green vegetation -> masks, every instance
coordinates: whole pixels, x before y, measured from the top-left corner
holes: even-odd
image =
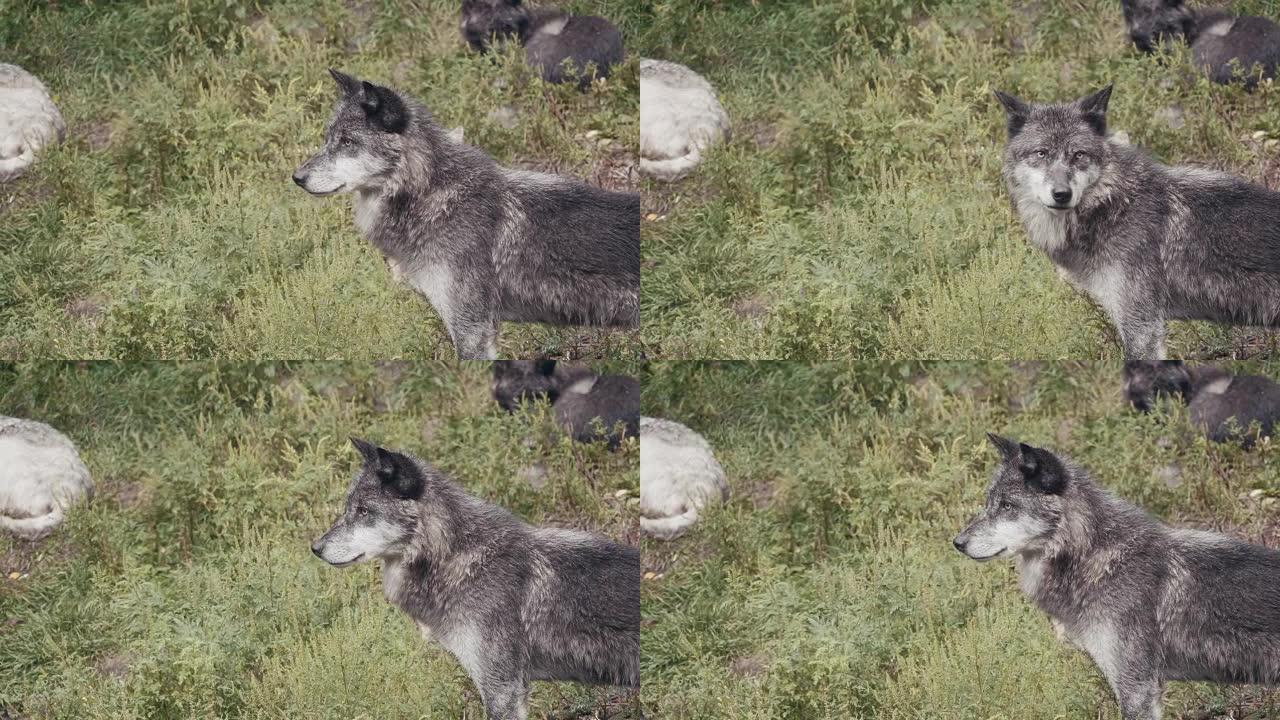
[[[1011,561],[978,564],[952,549],[951,539],[980,508],[996,455],[983,436],[990,430],[1063,452],[1091,470],[1100,483],[1172,523],[1219,529],[1275,546],[1280,458],[1271,444],[1252,452],[1210,444],[1189,431],[1183,412],[1141,417],[1124,406],[1116,363],[843,365],[654,363],[645,375],[644,413],[680,420],[706,436],[729,477],[734,498],[675,543],[644,541],[645,570],[656,575],[642,584],[644,701],[647,715],[666,719],[1041,720],[1046,718],[1120,720],[1111,692],[1087,656],[1056,641],[1047,618],[1021,596]],[[1260,720],[1280,714],[1280,697],[1254,688],[1172,683],[1166,694],[1166,718]],[[1275,377],[1280,363],[1262,368]]]
[[[589,93],[546,85],[528,74],[516,47],[495,59],[473,56],[458,35],[458,0],[200,0],[120,2],[8,0],[0,3],[0,41],[5,61],[23,66],[47,83],[69,126],[69,142],[48,153],[29,175],[0,189],[0,358],[333,358],[454,357],[439,318],[411,289],[393,284],[376,250],[358,236],[346,198],[313,199],[291,183],[290,174],[318,146],[336,94],[325,68],[337,67],[407,91],[422,100],[444,127],[463,126],[468,140],[509,165],[571,174],[608,187],[634,189],[638,84],[634,59]],[[639,353],[639,333],[505,325],[499,350],[505,355],[629,358]],[[644,2],[609,13],[629,38],[636,33]],[[516,113],[512,126],[494,112],[505,106]],[[569,2],[571,9],[600,11],[595,3]]]
[[[652,357],[723,358],[1114,358],[1120,356],[1116,335],[1100,310],[1058,278],[1047,258],[1028,244],[999,175],[1005,118],[990,92],[997,87],[1040,102],[1073,99],[1114,81],[1110,124],[1166,162],[1192,162],[1227,169],[1276,186],[1280,152],[1271,138],[1280,136],[1280,89],[1268,85],[1251,94],[1198,78],[1184,52],[1166,61],[1140,56],[1129,46],[1117,0],[813,0],[809,2],[657,3],[644,53],[688,64],[712,81],[734,124],[734,138],[688,179],[672,186],[644,181],[644,339]],[[1175,323],[1169,352],[1189,356],[1240,356],[1275,343],[1260,331],[1223,329],[1206,323]],[[1229,4],[1235,11],[1280,17],[1275,1],[1243,0]]]
[[[37,544],[0,536],[0,717],[109,719],[132,718],[484,718],[479,699],[458,663],[436,644],[425,644],[411,621],[383,599],[376,563],[336,569],[314,558],[308,546],[336,517],[358,457],[346,439],[352,434],[411,451],[441,467],[470,492],[511,509],[531,522],[597,530],[635,544],[639,531],[632,499],[638,494],[638,452],[633,441],[613,454],[606,447],[543,439],[547,414],[507,416],[490,400],[487,370],[480,365],[299,363],[286,365],[60,364],[0,366],[0,406],[6,414],[39,419],[63,430],[76,442],[98,486],[94,501],[73,510],[62,529]],[[535,682],[531,717],[638,719],[634,692]],[[536,466],[546,473],[538,478],[520,472]]]

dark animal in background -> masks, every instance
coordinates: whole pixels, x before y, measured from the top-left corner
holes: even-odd
[[[1199,167],[1162,165],[1137,148],[1106,139],[1106,115],[1111,87],[1072,102],[1060,104],[1033,104],[997,91],[1006,114],[1008,136],[1002,171],[1014,209],[1026,228],[1029,241],[1048,256],[1066,280],[1098,304],[1118,330],[1126,359],[1163,359],[1167,320],[1210,320],[1224,324],[1273,326],[1280,322],[1280,194],[1227,173]]]
[[[601,17],[571,15],[556,8],[528,8],[519,0],[463,0],[461,14],[461,34],[475,52],[486,52],[493,41],[518,40],[524,48],[527,64],[538,71],[543,80],[554,83],[576,82],[585,89],[594,77],[608,78],[612,66],[622,62],[625,54],[621,34],[613,24]]]
[[[493,397],[503,410],[514,412],[524,403],[546,399],[552,406],[556,421],[575,441],[590,442],[604,439],[615,449],[624,437],[634,437],[638,434],[640,410],[640,384],[635,378],[619,375],[599,375],[584,367],[567,366],[550,359],[532,361],[498,361],[493,364]]]
[[[1172,398],[1187,405],[1191,423],[1216,442],[1238,442],[1247,447],[1254,445],[1255,435],[1248,430],[1256,422],[1258,426],[1258,436],[1269,437],[1275,424],[1280,418],[1280,385],[1265,377],[1253,375],[1234,375],[1214,366],[1189,367],[1178,361],[1132,361],[1126,363],[1124,369],[1124,386],[1126,397],[1135,409],[1145,413],[1151,411],[1160,398]]]
[[[1183,0],[1122,0],[1122,7],[1127,29],[1136,48],[1145,53],[1155,52],[1157,48],[1182,39],[1189,45],[1195,64],[1206,70],[1211,80],[1223,84],[1241,79],[1248,88],[1256,86],[1259,75],[1256,65],[1261,67],[1261,78],[1274,78],[1280,59],[1280,26],[1266,18],[1253,16],[1233,16],[1220,9],[1188,7]]]
[[[530,681],[555,680],[637,687],[639,683],[640,551],[593,533],[529,525],[506,510],[469,495],[424,460],[352,438],[363,460],[348,489],[344,512],[312,546],[314,554],[336,567],[376,559],[381,560],[384,597],[414,620],[426,640],[434,639],[457,659],[478,689],[489,720],[526,720]]]
[[[1048,616],[1059,635],[1090,656],[1115,693],[1124,720],[1159,720],[1163,685],[1170,680],[1273,684],[1280,682],[1280,551],[1251,544],[1227,535],[1168,526],[1096,484],[1086,471],[1049,451],[992,435],[990,439],[1002,456],[987,491],[985,507],[953,541],[955,548],[974,560],[1015,557],[1021,591]]]
[[[450,138],[421,104],[393,90],[331,71],[341,94],[325,133],[325,146],[295,170],[293,181],[315,196],[352,192],[356,228],[384,255],[394,277],[423,295],[438,313],[461,359],[495,359],[500,321],[635,328],[639,323],[640,253],[638,193],[611,192],[568,177],[501,167],[482,151]]]

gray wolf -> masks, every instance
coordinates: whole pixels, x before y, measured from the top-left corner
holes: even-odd
[[[694,71],[680,64],[660,60],[642,59],[640,66],[640,128],[641,172],[662,181],[675,181],[685,176],[702,162],[704,152],[711,146],[728,138],[730,134],[730,122],[710,83]]]
[[[526,64],[537,70],[543,79],[552,83],[576,82],[583,88],[589,85],[594,77],[608,78],[613,65],[623,62],[625,53],[621,34],[613,24],[601,17],[572,15],[555,8],[528,8],[519,0],[463,0],[461,10],[461,32],[464,39],[476,52],[486,52],[494,40],[518,39],[525,50]]]
[[[1107,107],[1110,87],[1073,102],[1064,104],[1030,104],[997,90],[996,95],[1006,111],[1008,136],[1002,170],[1013,208],[1025,226],[1031,244],[1046,253],[1067,281],[1089,296],[1102,308],[1119,332],[1126,359],[1163,359],[1167,320],[1196,319],[1231,324],[1275,325],[1280,311],[1280,194],[1232,175],[1193,166],[1164,166],[1134,147],[1105,140]]]
[[[1146,54],[1182,38],[1189,46],[1196,66],[1205,69],[1211,80],[1223,85],[1240,79],[1248,89],[1255,87],[1259,78],[1274,78],[1277,65],[1280,61],[1280,26],[1268,19],[1254,16],[1233,16],[1217,8],[1189,8],[1183,0],[1121,0],[1126,27],[1136,48]]]
[[[1181,361],[1132,361],[1126,363],[1123,371],[1125,394],[1134,408],[1144,413],[1151,412],[1159,398],[1171,398],[1186,404],[1191,423],[1215,442],[1237,442],[1247,448],[1253,446],[1256,436],[1269,437],[1275,424],[1280,418],[1280,385],[1265,377],[1253,375],[1234,375],[1214,366],[1187,367]],[[1257,431],[1250,431],[1256,422]]]
[[[680,423],[663,419],[643,417],[640,424],[641,500],[641,527],[644,532],[664,540],[672,539],[685,533],[698,519],[700,512],[708,503],[728,500],[729,489],[723,469],[716,459],[708,442],[699,434]]]
[[[412,456],[352,438],[363,460],[348,489],[344,512],[312,546],[314,554],[336,567],[380,559],[385,599],[412,618],[426,638],[435,640],[456,658],[477,687],[489,720],[525,720],[530,681],[559,680],[637,687],[639,683],[640,551],[592,533],[530,526],[506,510],[469,495],[432,466]]]
[[[1125,720],[1159,720],[1163,683],[1174,680],[1272,684],[1280,680],[1280,552],[1219,534],[1166,526],[1147,513],[1096,485],[1085,470],[1043,449],[992,435],[988,436],[1002,457],[987,491],[985,507],[953,541],[956,548],[974,560],[1014,557],[1022,591],[1050,618],[1057,633],[1090,656],[1113,690]]]
[[[503,168],[479,150],[451,140],[421,104],[390,89],[331,71],[341,93],[325,135],[325,146],[297,169],[293,181],[315,196],[352,192],[356,227],[384,255],[393,275],[423,295],[439,314],[460,357],[468,359],[495,359],[499,321],[636,328],[639,322],[639,194],[609,192],[566,177]]]
[[[0,182],[7,182],[24,174],[44,147],[65,140],[66,126],[45,85],[35,77],[19,66],[0,63]]]
[[[28,539],[36,539],[49,533],[63,521],[66,510],[81,499],[93,497],[94,484],[72,441],[49,425],[31,420],[0,416],[0,527]]]
[[[636,379],[621,375],[600,375],[585,367],[567,366],[552,359],[542,359],[534,361],[495,361],[492,368],[492,396],[500,407],[507,412],[515,412],[523,403],[546,399],[552,406],[556,421],[575,441],[586,442],[606,440],[611,448],[617,448],[623,438],[638,436],[640,408],[640,384]]]

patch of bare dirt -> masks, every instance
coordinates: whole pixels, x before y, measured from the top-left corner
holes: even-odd
[[[762,675],[767,671],[768,665],[768,657],[762,654],[754,654],[735,658],[731,661],[729,671],[735,675],[746,677],[757,677]]]
[[[0,219],[10,212],[26,205],[35,205],[46,201],[53,197],[54,193],[53,187],[47,183],[39,181],[28,174],[7,182],[0,182]]]
[[[759,329],[763,327],[765,318],[768,314],[772,303],[769,297],[759,294],[752,294],[736,298],[731,305],[731,309],[739,319],[750,321]]]
[[[90,151],[97,152],[108,148],[115,143],[115,134],[112,122],[107,119],[97,119],[78,126],[73,130],[72,137],[80,138]]]
[[[1245,360],[1253,358],[1270,356],[1280,350],[1280,330],[1262,327],[1238,327],[1230,329],[1229,344],[1224,348],[1216,344],[1203,343],[1192,347],[1190,352],[1185,354],[1188,359],[1203,360]]]
[[[123,680],[128,676],[130,668],[131,662],[129,657],[123,654],[117,653],[111,653],[99,657],[94,664],[95,668],[100,675],[118,680]]]
[[[106,296],[95,294],[72,297],[64,304],[64,311],[69,317],[92,327],[96,326],[105,313],[107,302]]]
[[[114,502],[123,510],[128,510],[138,507],[146,500],[146,490],[144,485],[140,482],[128,480],[108,479],[98,484],[97,492],[100,498]]]
[[[0,594],[15,593],[20,592],[25,584],[30,583],[30,577],[46,567],[61,565],[77,554],[78,550],[62,529],[55,529],[50,535],[34,541],[7,535],[0,537]]]
[[[776,124],[765,120],[751,120],[739,128],[732,131],[735,137],[744,137],[750,141],[757,150],[765,151],[774,147],[779,142],[780,130]]]

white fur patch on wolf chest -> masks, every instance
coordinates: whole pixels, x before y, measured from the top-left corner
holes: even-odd
[[[408,272],[403,276],[410,286],[425,297],[440,316],[447,327],[451,320],[453,311],[452,298],[453,277],[446,264],[432,264]],[[403,273],[403,266],[399,266]]]
[[[380,191],[357,191],[354,196],[353,203],[355,225],[361,234],[367,238],[372,230],[382,212],[383,206],[383,199]]]
[[[1125,285],[1125,276],[1118,266],[1105,266],[1092,272],[1077,274],[1068,272],[1074,285],[1093,299],[1113,321],[1119,321]]]

